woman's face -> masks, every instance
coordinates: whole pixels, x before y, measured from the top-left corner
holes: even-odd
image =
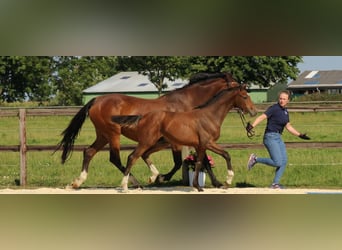
[[[289,96],[285,93],[281,93],[279,96],[279,97],[278,101],[281,107],[285,107],[289,102]]]

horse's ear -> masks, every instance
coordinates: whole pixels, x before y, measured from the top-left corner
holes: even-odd
[[[242,90],[242,89],[246,90],[248,85],[245,83],[244,83],[240,85],[240,89]]]

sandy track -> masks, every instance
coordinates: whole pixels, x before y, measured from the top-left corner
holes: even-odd
[[[231,188],[227,189],[211,188],[205,188],[204,192],[199,192],[192,187],[180,186],[174,187],[162,187],[138,189],[129,189],[128,193],[123,193],[121,188],[82,188],[75,190],[68,188],[48,188],[26,189],[0,189],[0,194],[193,194],[191,195],[198,194],[242,194],[342,194],[342,189],[294,189],[290,188],[286,189],[276,190],[268,188]]]

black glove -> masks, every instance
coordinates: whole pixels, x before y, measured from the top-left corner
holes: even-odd
[[[305,134],[301,134],[298,136],[302,139],[307,140],[309,140],[312,139]]]
[[[248,122],[246,126],[246,131],[249,133],[251,133],[253,129],[254,128],[250,122]]]

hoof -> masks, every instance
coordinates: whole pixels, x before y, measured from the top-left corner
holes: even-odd
[[[129,193],[129,190],[127,189],[120,189],[122,190],[119,192],[124,193],[126,194]]]
[[[231,184],[230,184],[226,182],[225,181],[223,188],[225,188],[226,189],[231,187]]]
[[[151,184],[155,183],[157,178],[156,176],[150,176],[148,179],[148,183]]]
[[[216,188],[220,188],[224,185],[222,183],[218,182],[216,183],[215,183],[212,185]]]
[[[70,187],[74,189],[79,189],[80,185],[78,183],[74,182],[72,183],[70,184],[72,185],[68,185],[69,187],[70,189]]]
[[[160,184],[164,182],[165,180],[165,176],[163,175],[158,175],[155,181],[157,184]]]

